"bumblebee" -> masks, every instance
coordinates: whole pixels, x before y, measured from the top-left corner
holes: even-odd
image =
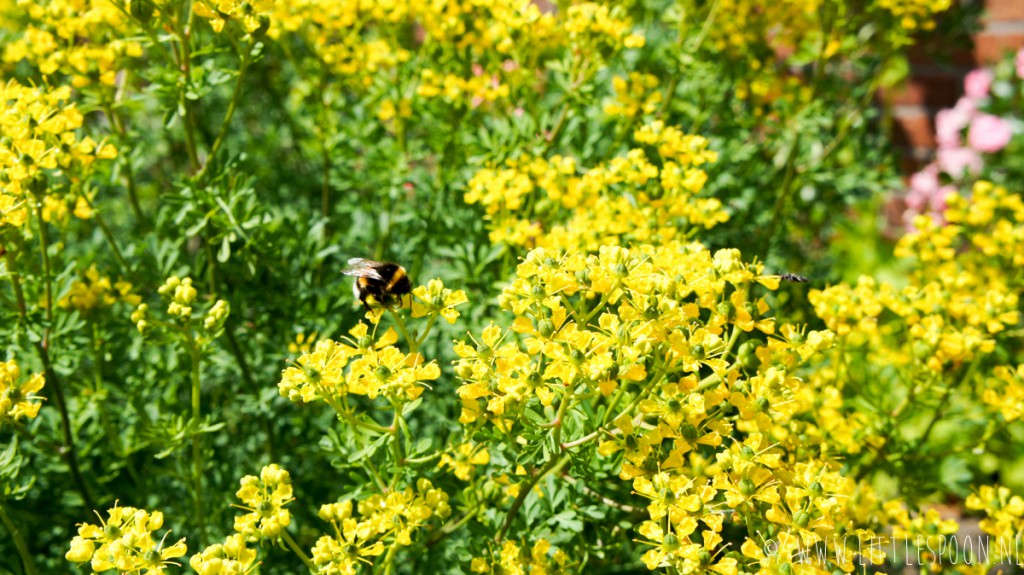
[[[389,307],[401,301],[402,296],[410,293],[412,287],[410,279],[405,268],[398,264],[390,262],[381,262],[360,258],[354,258],[347,260],[348,267],[341,272],[345,275],[356,277],[353,286],[353,293],[368,310],[373,305],[380,305]]]

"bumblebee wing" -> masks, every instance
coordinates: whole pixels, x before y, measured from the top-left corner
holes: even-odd
[[[374,261],[361,258],[353,258],[348,260],[348,267],[341,271],[345,275],[373,279],[379,281],[386,281],[380,272],[380,263]]]

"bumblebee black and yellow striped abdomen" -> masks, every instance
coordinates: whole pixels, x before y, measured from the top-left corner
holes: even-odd
[[[353,258],[348,261],[348,267],[342,273],[356,278],[353,284],[354,295],[368,308],[374,305],[392,306],[405,295],[411,292],[411,281],[405,268],[398,264],[391,262],[380,262],[359,258]]]

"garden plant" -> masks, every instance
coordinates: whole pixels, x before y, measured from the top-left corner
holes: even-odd
[[[521,574],[602,573],[827,574],[869,570],[975,573],[1014,568],[1024,551],[1024,330],[1024,219],[1021,110],[1024,52],[969,76],[963,103],[942,117],[936,161],[912,178],[898,239],[883,236],[878,206],[904,194],[883,97],[905,79],[913,46],[955,45],[977,22],[978,7],[945,0],[629,0],[618,2],[491,0],[0,0],[0,337],[0,574]]]

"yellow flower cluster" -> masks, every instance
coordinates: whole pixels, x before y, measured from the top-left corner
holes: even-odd
[[[431,279],[426,286],[419,286],[412,291],[414,298],[412,305],[412,317],[415,318],[431,316],[435,317],[439,315],[450,324],[454,324],[460,314],[455,307],[469,302],[468,298],[463,290],[453,290],[444,287],[440,279]]]
[[[98,144],[89,137],[79,139],[75,131],[83,125],[83,115],[74,104],[68,103],[72,90],[67,86],[51,89],[24,86],[14,81],[0,85],[0,100],[5,101],[5,108],[0,114],[0,226],[22,226],[27,219],[29,210],[51,190],[50,179],[69,172],[79,172],[90,167],[96,159],[110,159],[116,157],[117,152],[111,144]],[[87,215],[89,210],[76,210],[76,214]]]
[[[236,495],[244,504],[238,507],[250,513],[235,517],[234,529],[250,541],[278,538],[286,527],[291,524],[291,514],[284,506],[293,500],[293,492],[289,473],[274,463],[262,468],[259,477],[250,475],[243,477]]]
[[[227,537],[223,543],[218,543],[210,546],[190,558],[189,565],[200,575],[247,575],[255,571],[259,564],[257,560],[257,551],[246,546],[245,536],[237,532]]]
[[[599,60],[622,48],[637,48],[644,45],[644,37],[632,32],[632,22],[617,9],[593,2],[575,2],[564,11],[546,11],[530,0],[433,0],[425,2],[402,1],[371,3],[301,0],[297,2],[279,2],[273,7],[269,35],[277,39],[289,33],[303,39],[329,71],[341,77],[349,87],[369,89],[381,73],[389,75],[409,62],[436,61],[445,62],[434,69],[420,64],[413,72],[415,92],[425,98],[443,98],[446,103],[478,105],[507,98],[512,91],[536,84],[535,69],[561,50],[586,53]],[[416,32],[410,42],[409,27]],[[236,0],[223,0],[230,5]]]
[[[1021,534],[1024,530],[1024,498],[1011,492],[1009,488],[1002,486],[981,486],[976,493],[969,495],[965,502],[966,509],[981,511],[985,517],[979,523],[980,530],[992,537],[988,547],[988,565],[1019,561]]]
[[[708,39],[716,49],[737,55],[752,53],[768,43],[780,50],[792,49],[813,31],[818,31],[820,24],[818,16],[823,0],[790,0],[783,2],[755,3],[744,0],[721,0],[714,5],[715,14],[708,14],[712,19],[713,25],[708,27]],[[698,3],[692,0],[683,3],[694,12],[699,13],[696,9]],[[759,56],[757,62],[767,61]],[[709,12],[706,6],[702,12]]]
[[[340,402],[348,395],[363,395],[372,399],[381,396],[396,402],[406,402],[416,399],[424,390],[425,382],[437,379],[441,371],[434,361],[427,362],[419,353],[406,354],[394,345],[399,336],[390,328],[375,342],[367,324],[361,323],[349,331],[350,336],[338,341],[328,339],[318,341],[312,350],[302,354],[295,364],[283,370],[279,388],[280,393],[291,401],[304,403],[322,399],[336,408],[341,408]]]
[[[455,351],[460,357],[455,370],[466,383],[458,390],[463,402],[462,422],[468,423],[483,417],[504,428],[519,420],[517,412],[525,402],[535,397],[542,405],[551,405],[555,398],[582,384],[608,397],[621,383],[649,378],[647,358],[655,347],[665,346],[662,369],[683,369],[693,375],[706,367],[724,378],[726,339],[742,331],[773,330],[773,321],[762,315],[766,310],[763,300],[746,296],[752,283],[775,284],[776,278],[759,276],[759,268],[741,263],[735,250],[724,250],[713,255],[698,244],[672,244],[662,247],[642,246],[634,250],[604,245],[596,255],[563,255],[540,248],[531,251],[517,270],[517,277],[498,299],[502,307],[516,315],[512,329],[524,338],[522,344],[509,339],[495,325],[484,330],[480,341],[456,343]],[[672,383],[689,392],[698,385],[694,375]],[[734,324],[733,333],[726,333],[727,324]],[[729,296],[722,296],[727,285],[731,286]]]
[[[631,72],[626,76],[614,76],[612,82],[615,98],[604,105],[603,112],[609,116],[622,116],[628,118],[635,118],[647,114],[652,114],[657,110],[662,101],[662,93],[656,89],[659,84],[657,76],[636,72]]]
[[[370,87],[377,72],[389,70],[410,59],[410,52],[402,46],[399,40],[399,30],[409,17],[410,3],[401,1],[376,3],[354,2],[327,2],[320,0],[301,0],[293,2],[274,2],[270,36],[277,38],[284,33],[294,34],[306,42],[328,70],[349,80],[353,86]]]
[[[438,467],[446,467],[452,470],[455,476],[464,481],[470,481],[477,466],[487,465],[490,461],[490,457],[486,444],[473,444],[469,442],[464,442],[455,449],[453,453],[444,452],[441,457]]]
[[[372,564],[372,558],[384,553],[386,539],[393,546],[404,547],[411,546],[413,534],[433,518],[444,520],[451,514],[447,493],[433,486],[429,480],[421,478],[417,481],[415,489],[394,490],[384,495],[375,494],[354,506],[351,500],[321,506],[319,516],[331,524],[334,535],[324,535],[316,543],[311,552],[313,562],[324,575],[346,575],[355,573],[361,563]]]
[[[143,49],[131,30],[131,20],[126,17],[125,8],[126,2],[106,0],[52,0],[18,2],[10,19],[19,23],[20,36],[3,48],[3,60],[8,63],[28,62],[45,76],[62,74],[70,77],[71,84],[77,88],[97,82],[107,87],[115,84],[118,71],[126,67],[129,61],[143,55]]]
[[[972,381],[979,369],[986,369],[1001,340],[1014,337],[1011,331],[1020,322],[1019,295],[1024,285],[1017,271],[1024,262],[1024,206],[1018,196],[982,181],[969,197],[954,195],[949,198],[948,225],[938,225],[927,216],[915,220],[916,230],[899,240],[895,254],[906,259],[908,283],[900,287],[865,276],[852,285],[845,283],[810,292],[809,300],[826,326],[836,334],[836,346],[829,361],[810,374],[810,382],[831,417],[817,417],[817,424],[801,432],[821,437],[834,448],[857,454],[867,446],[877,451],[892,439],[863,412],[843,407],[840,390],[852,376],[845,374],[856,368],[856,378],[888,389],[903,400],[894,407],[893,416],[902,416],[914,397],[932,393],[948,397],[962,381]],[[977,377],[984,385],[975,386],[977,397],[964,393],[958,401],[987,405],[990,413],[999,413],[1006,423],[1017,419],[1024,410],[1024,391],[1015,366],[1009,364]]]
[[[575,159],[556,155],[549,159],[525,157],[507,161],[504,167],[480,169],[470,181],[464,199],[469,204],[482,204],[490,221],[491,242],[530,247],[543,247],[594,251],[605,244],[661,243],[684,237],[689,226],[710,228],[728,219],[728,214],[718,199],[697,197],[708,177],[699,166],[717,159],[704,137],[685,135],[681,130],[658,121],[640,127],[634,134],[635,141],[646,148],[634,148],[624,155],[580,173]],[[544,230],[541,220],[552,226]]]
[[[923,365],[934,372],[940,373],[994,350],[996,335],[1019,320],[1017,286],[1007,285],[1006,280],[1015,276],[1003,272],[1024,263],[1024,210],[1019,197],[986,183],[975,186],[973,199],[952,198],[948,215],[949,226],[940,226],[927,217],[916,219],[917,231],[905,236],[896,247],[896,256],[911,258],[910,285],[900,288],[865,277],[860,278],[856,286],[842,284],[810,293],[810,299],[819,317],[851,347],[866,349],[884,360],[878,363],[902,366]]]
[[[112,283],[109,277],[100,275],[97,269],[94,265],[84,272],[84,278],[74,281],[66,294],[59,299],[58,305],[63,308],[76,310],[84,314],[99,308],[112,306],[115,302],[122,301],[133,306],[138,306],[141,301],[141,296],[132,293],[132,284],[122,280]]]
[[[668,243],[662,246],[640,245],[632,249],[604,245],[596,254],[562,254],[539,248],[530,251],[498,302],[513,313],[512,335],[495,326],[486,328],[479,339],[456,343],[456,373],[464,382],[458,390],[463,406],[460,421],[471,428],[487,422],[514,438],[538,426],[525,412],[558,408],[551,426],[558,426],[577,405],[607,400],[606,415],[575,437],[562,437],[561,450],[569,450],[598,440],[597,455],[621,458],[619,478],[632,482],[633,492],[648,499],[649,520],[640,525],[641,542],[650,547],[642,558],[650,569],[669,567],[680,572],[774,573],[792,558],[764,554],[752,531],[740,554],[724,555],[724,520],[731,514],[773,538],[773,544],[827,550],[831,568],[852,569],[858,538],[871,539],[880,528],[881,506],[869,487],[844,475],[811,423],[822,409],[817,390],[798,376],[800,368],[832,346],[835,335],[787,325],[777,326],[759,289],[776,289],[779,277],[764,275],[760,265],[744,263],[736,249],[711,253],[698,244]],[[880,561],[884,555],[872,551],[871,560]]]
[[[472,573],[496,575],[525,575],[529,574],[564,575],[577,572],[574,568],[576,564],[572,562],[566,553],[560,549],[552,550],[551,544],[545,539],[539,539],[532,546],[522,545],[514,541],[506,540],[499,547],[492,550],[490,556],[475,557],[471,560],[470,569]]]
[[[84,523],[79,525],[78,534],[72,541],[65,559],[77,563],[89,562],[93,572],[102,572],[114,569],[119,573],[130,575],[164,575],[167,565],[179,565],[171,559],[184,556],[187,550],[184,538],[169,546],[165,545],[166,536],[158,541],[152,533],[162,528],[164,519],[160,511],[151,512],[131,507],[123,507],[116,504],[107,513],[107,521],[101,520],[101,525]]]
[[[431,0],[427,2],[413,2],[415,16],[422,21],[425,33],[425,40],[437,46],[452,45],[460,50],[469,49],[477,56],[493,52],[522,59],[530,54],[552,49],[559,41],[557,15],[540,9],[537,3],[529,0],[498,1],[492,0],[453,1],[449,0]]]
[[[614,50],[619,47],[638,48],[645,46],[645,38],[640,34],[632,33],[632,24],[629,19],[619,14],[617,9],[610,8],[606,5],[593,2],[582,2],[569,6],[563,26],[576,50],[596,50],[600,53],[605,53],[610,49]]]
[[[877,6],[898,19],[900,26],[909,32],[913,32],[920,29],[927,30],[933,29],[936,23],[935,19],[938,14],[947,10],[952,6],[952,0],[877,0]]]
[[[497,72],[486,76],[483,72],[466,79],[451,73],[441,76],[432,69],[424,69],[421,74],[416,90],[416,94],[425,98],[432,98],[441,97],[449,103],[455,103],[469,101],[472,106],[476,107],[484,103],[490,103],[508,97],[510,93],[509,83],[502,83],[501,76]]]
[[[1024,364],[1020,364],[1014,369],[1007,366],[997,366],[993,371],[993,375],[986,383],[982,398],[983,402],[993,410],[1001,414],[1005,422],[1010,423],[1018,420],[1024,417]]]
[[[41,390],[45,383],[43,374],[39,373],[31,375],[26,381],[20,381],[21,369],[14,359],[4,362],[0,362],[0,423],[11,422],[17,422],[23,419],[31,419],[36,417],[41,406],[41,397],[34,395]]]
[[[172,319],[180,324],[187,324],[193,321],[193,308],[199,294],[192,284],[192,279],[188,277],[183,279],[176,276],[170,276],[158,289],[158,293],[168,304],[166,312]],[[202,316],[202,329],[195,334],[188,332],[188,338],[194,337],[200,346],[207,344],[222,330],[230,312],[228,301],[217,299]],[[154,327],[167,327],[166,323],[151,318],[148,304],[141,303],[131,315],[131,320],[136,326],[139,332],[145,335]]]
[[[942,518],[936,509],[932,508],[924,509],[912,517],[904,502],[894,500],[887,503],[883,506],[888,515],[888,520],[892,528],[892,537],[896,540],[909,544],[918,550],[918,557],[937,568],[941,558],[936,555],[936,551],[942,548],[950,536],[955,536],[961,527],[955,520]]]
[[[270,25],[270,13],[274,4],[273,0],[198,0],[192,4],[192,8],[196,15],[209,20],[212,27],[217,33],[222,32],[227,22],[236,20],[248,34],[262,35],[266,33]]]

